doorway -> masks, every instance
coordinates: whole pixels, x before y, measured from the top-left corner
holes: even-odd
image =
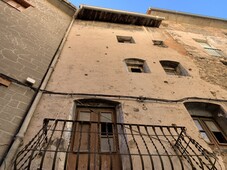
[[[68,155],[67,168],[68,170],[83,169],[121,169],[121,160],[119,152],[119,147],[118,132],[116,124],[117,116],[115,107],[105,104],[89,103],[89,104],[77,106],[75,113],[75,123],[73,126],[73,131],[70,148],[73,152]]]

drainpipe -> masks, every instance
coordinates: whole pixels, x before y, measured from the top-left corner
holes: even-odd
[[[76,14],[77,15],[79,11],[78,9],[74,14],[65,34],[58,47],[48,68],[46,73],[45,74],[40,86],[39,87],[36,93],[33,101],[29,108],[27,113],[21,126],[19,131],[15,137],[13,142],[2,164],[0,168],[0,170],[10,170],[12,167],[14,158],[16,155],[19,147],[22,145],[23,139],[28,128],[30,122],[33,116],[35,110],[42,96],[42,92],[38,90],[42,89],[46,89],[45,88],[51,75],[54,70],[56,64],[66,40],[69,33],[74,22]]]

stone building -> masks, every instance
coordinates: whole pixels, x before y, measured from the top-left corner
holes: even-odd
[[[75,7],[65,1],[51,0],[1,0],[0,3],[0,165],[5,167],[4,159],[15,141],[21,141],[23,135],[22,133],[18,133],[26,116],[30,109],[33,102],[38,95],[38,90],[46,79],[45,79],[48,67],[54,62],[53,58],[57,53],[61,43],[72,20],[75,11]],[[26,87],[30,84],[34,89]]]
[[[152,169],[224,169],[227,165],[227,140],[226,136],[227,98],[226,84],[227,76],[227,21],[220,19],[170,11],[150,8],[146,14],[141,14],[81,5],[77,11],[66,2],[66,7],[71,9],[71,14],[59,15],[68,18],[61,35],[57,33],[55,41],[47,38],[49,31],[45,37],[50,46],[57,51],[52,59],[56,65],[50,65],[44,78],[50,81],[41,82],[40,90],[35,84],[30,88],[19,83],[31,75],[27,75],[22,79],[4,71],[8,76],[2,78],[12,83],[5,89],[5,93],[15,86],[20,89],[25,89],[30,92],[37,90],[38,94],[28,112],[27,116],[24,120],[17,136],[24,141],[16,155],[17,149],[22,142],[15,140],[4,161],[6,167],[12,164],[15,169]],[[72,23],[66,31],[72,17],[74,18]],[[66,34],[67,40],[60,41]],[[9,8],[5,3],[4,8]],[[76,11],[74,17],[72,11]],[[60,44],[60,48],[55,47]]]

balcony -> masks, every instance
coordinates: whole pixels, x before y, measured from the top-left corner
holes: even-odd
[[[53,169],[51,170],[61,169],[133,169],[137,170],[142,169],[168,170],[169,169],[206,169],[215,170],[220,168],[215,155],[209,152],[193,139],[187,135],[185,127],[173,126],[164,126],[137,124],[92,122],[55,119],[44,119],[43,126],[30,142],[17,154],[14,164],[14,170],[33,169],[37,170],[46,169]]]

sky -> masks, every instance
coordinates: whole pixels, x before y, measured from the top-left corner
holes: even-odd
[[[145,13],[149,7],[158,8],[177,11],[179,12],[183,12],[202,15],[207,16],[219,18],[227,19],[227,0],[68,0],[77,7],[81,4],[89,5],[94,6],[106,8],[109,8],[134,12]]]

